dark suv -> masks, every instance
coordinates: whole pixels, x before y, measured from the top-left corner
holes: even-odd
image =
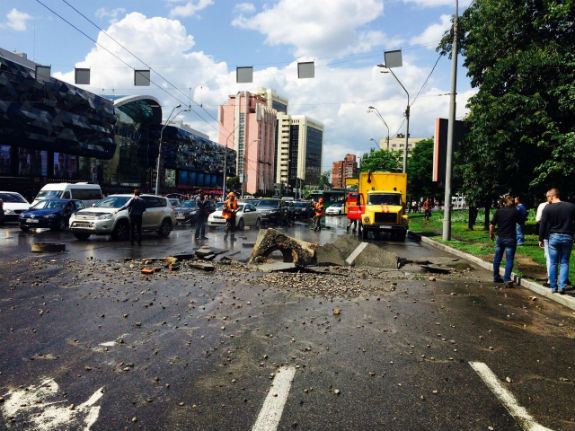
[[[313,203],[310,201],[293,201],[295,216],[298,219],[307,219],[313,217],[315,213],[314,210]]]
[[[287,214],[287,209],[285,205],[285,202],[280,199],[263,199],[258,202],[256,206],[258,212],[262,214],[261,222],[264,224],[287,225],[289,222]]]

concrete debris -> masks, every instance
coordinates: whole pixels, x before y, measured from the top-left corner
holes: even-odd
[[[256,265],[250,265],[250,267],[255,267],[258,271],[266,273],[279,272],[295,272],[298,268],[296,264],[292,262],[275,262],[273,263],[268,263]]]
[[[298,265],[307,265],[314,262],[315,255],[318,245],[290,237],[283,233],[274,229],[270,228],[265,230],[260,231],[250,257],[249,263],[252,264],[264,263],[270,257],[273,252],[277,251],[281,252],[284,262],[292,262]]]

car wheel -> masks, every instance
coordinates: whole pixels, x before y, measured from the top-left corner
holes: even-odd
[[[87,240],[90,236],[92,234],[88,233],[78,232],[74,232],[74,236],[79,240]]]
[[[62,218],[60,218],[58,222],[56,228],[55,226],[55,230],[62,231],[66,230],[67,226],[66,220]]]
[[[172,230],[172,224],[170,220],[165,218],[162,222],[160,227],[158,231],[158,235],[163,238],[167,238]]]
[[[119,240],[124,241],[128,239],[130,231],[129,232],[130,227],[128,222],[125,220],[120,220],[116,225],[112,233],[112,238],[115,240]]]
[[[261,227],[261,219],[259,218],[257,218],[255,225],[256,229],[260,229]]]
[[[238,221],[237,228],[239,231],[243,231],[245,227],[245,223],[243,219],[241,219]]]
[[[20,228],[23,232],[27,232],[31,229],[27,226],[25,226],[21,225]]]

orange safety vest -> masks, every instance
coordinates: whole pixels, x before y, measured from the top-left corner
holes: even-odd
[[[229,198],[224,202],[222,210],[222,217],[225,219],[230,219],[233,211],[234,213],[236,209],[237,211],[237,201],[235,198],[232,202]]]
[[[324,215],[324,207],[323,203],[317,203],[315,206],[315,213],[316,217],[320,217]]]

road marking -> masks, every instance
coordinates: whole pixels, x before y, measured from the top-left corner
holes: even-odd
[[[272,385],[263,405],[252,431],[274,431],[277,429],[291,386],[296,371],[295,367],[280,367],[275,376]]]
[[[54,379],[45,377],[38,386],[31,385],[26,388],[10,390],[4,395],[5,401],[0,406],[0,412],[6,417],[13,417],[18,422],[27,424],[27,430],[36,431],[54,431],[64,429],[69,429],[88,431],[98,419],[101,407],[97,403],[103,396],[103,387],[95,391],[88,400],[72,408],[69,403],[61,400],[60,388]]]
[[[519,405],[514,395],[510,392],[502,385],[497,377],[484,362],[469,362],[470,365],[513,417],[515,418],[524,431],[553,431],[536,422],[533,417],[529,414],[525,408]]]
[[[356,248],[348,257],[345,262],[350,266],[353,262],[366,247],[367,247],[368,243],[366,242],[361,242]]]

